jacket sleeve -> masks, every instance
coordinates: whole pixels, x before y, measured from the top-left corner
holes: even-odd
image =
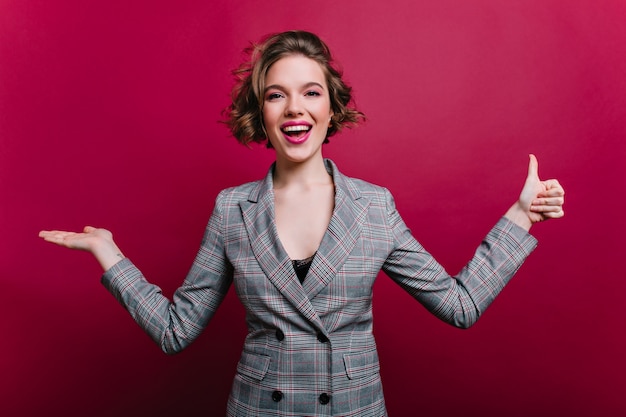
[[[536,239],[523,229],[504,217],[500,219],[484,239],[467,265],[455,276],[450,276],[444,269],[415,239],[397,211],[391,194],[386,190],[388,222],[394,241],[394,249],[383,265],[385,273],[441,320],[460,328],[467,328],[473,325],[513,276],[537,244]]]
[[[124,259],[105,272],[102,278],[102,283],[128,311],[133,318],[166,353],[171,354],[179,352],[195,340],[206,326],[225,296],[232,281],[232,268],[225,256],[222,231],[222,214],[220,208],[221,193],[217,198],[214,210],[206,228],[201,245],[191,268],[181,287],[176,290],[171,301],[163,295],[159,287],[148,282],[129,259]]]

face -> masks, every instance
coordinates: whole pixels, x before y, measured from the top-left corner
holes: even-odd
[[[317,158],[321,158],[321,146],[325,139],[332,114],[328,89],[324,73],[321,66],[315,61],[300,55],[293,55],[281,59],[274,63],[268,70],[265,81],[264,101],[262,115],[268,138],[276,152],[277,162],[301,163]]]

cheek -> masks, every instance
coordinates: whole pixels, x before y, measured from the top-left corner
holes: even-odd
[[[268,128],[276,124],[276,111],[269,106],[265,106],[262,111],[261,114],[262,121],[265,127]]]
[[[327,100],[329,101],[325,104],[325,108],[327,112],[329,118],[331,118],[334,114],[330,100]]]

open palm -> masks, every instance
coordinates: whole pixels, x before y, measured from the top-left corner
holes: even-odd
[[[92,252],[105,241],[112,241],[112,233],[106,229],[96,228],[87,225],[82,232],[75,232],[52,230],[54,231],[40,231],[39,236],[45,240],[68,248]]]

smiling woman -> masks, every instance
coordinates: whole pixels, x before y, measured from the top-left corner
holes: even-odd
[[[290,36],[283,34],[269,35],[261,44],[255,44],[246,50],[251,59],[245,62],[234,72],[238,80],[233,90],[233,102],[225,112],[228,118],[226,122],[230,127],[235,138],[245,145],[251,141],[261,143],[267,141],[267,135],[263,129],[263,121],[260,113],[266,100],[267,86],[272,84],[266,78],[271,67],[282,58],[296,56],[305,57],[317,63],[323,74],[324,82],[317,81],[319,88],[326,86],[332,114],[325,141],[343,128],[357,125],[365,116],[353,106],[351,88],[343,81],[341,72],[333,66],[333,59],[329,49],[315,34],[302,31],[287,32]],[[272,143],[266,142],[270,148]]]
[[[121,252],[108,230],[86,227],[83,232],[41,231],[42,238],[67,247],[91,251],[105,271],[101,282],[166,353],[177,353],[194,341],[207,325],[233,283],[245,310],[248,330],[227,405],[229,416],[382,416],[387,414],[380,375],[377,348],[372,329],[372,287],[381,270],[438,318],[457,327],[466,328],[474,324],[533,250],[537,241],[527,232],[534,223],[563,216],[564,190],[556,180],[540,181],[535,157],[531,155],[527,178],[519,197],[483,240],[469,264],[453,278],[415,239],[395,208],[391,194],[384,188],[342,175],[334,163],[322,157],[322,144],[343,127],[354,125],[363,116],[351,104],[350,89],[342,82],[340,74],[332,68],[329,49],[315,34],[293,30],[272,36],[252,50],[251,60],[238,73],[241,77],[233,93],[233,103],[227,112],[233,135],[243,143],[268,141],[275,150],[276,161],[263,179],[224,190],[218,196],[200,249],[188,275],[170,302]]]
[[[302,163],[310,159],[316,159],[317,166],[322,167],[321,160],[322,156],[321,147],[326,137],[333,113],[331,108],[328,90],[323,72],[319,64],[308,58],[296,55],[283,58],[270,67],[266,77],[267,84],[262,112],[263,122],[268,139],[276,151],[277,163],[296,162]]]

